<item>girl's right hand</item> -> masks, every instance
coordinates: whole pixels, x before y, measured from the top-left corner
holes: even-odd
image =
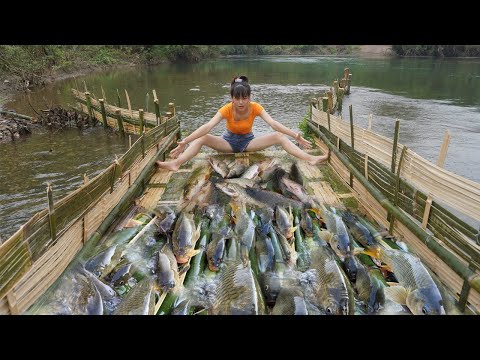
[[[187,143],[183,140],[179,141],[177,141],[177,147],[173,149],[170,153],[170,157],[174,159],[178,157],[185,149],[187,145]]]

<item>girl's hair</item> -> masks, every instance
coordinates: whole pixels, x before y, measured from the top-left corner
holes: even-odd
[[[231,97],[240,98],[250,97],[251,91],[251,89],[246,76],[242,75],[243,76],[234,77],[231,83],[231,87],[230,91]]]

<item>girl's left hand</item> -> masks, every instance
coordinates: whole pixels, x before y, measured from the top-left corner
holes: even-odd
[[[295,139],[296,139],[300,146],[307,149],[311,149],[312,147],[312,146],[311,142],[305,139],[298,133]]]

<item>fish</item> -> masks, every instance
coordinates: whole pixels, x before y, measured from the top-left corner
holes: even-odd
[[[234,214],[235,224],[234,231],[237,239],[240,245],[240,252],[243,260],[247,261],[248,257],[248,253],[252,247],[255,237],[255,230],[256,226],[251,217],[246,213],[246,207],[244,203],[237,204],[233,202],[231,206]]]
[[[400,285],[395,286],[391,286],[384,289],[386,296],[398,303],[402,305],[406,305],[411,312],[416,315],[445,315],[445,310],[443,304],[443,299],[437,286],[426,268],[418,257],[412,254],[400,250],[388,249],[381,247],[375,247],[377,248],[364,250],[363,253],[379,259],[389,267],[394,273]]]
[[[312,218],[309,216],[308,211],[304,210],[302,213],[302,217],[300,223],[301,228],[304,230],[306,236],[309,237],[313,237],[313,225]]]
[[[343,220],[348,227],[355,240],[362,244],[362,246],[368,248],[378,246],[374,239],[369,230],[360,222],[356,218],[353,214],[349,213],[345,213],[341,216]]]
[[[155,266],[156,282],[158,287],[164,292],[176,292],[179,288],[180,282],[177,262],[173,253],[171,245],[167,243],[162,248],[162,249],[154,254],[155,258]]]
[[[353,298],[349,293],[351,292],[347,286],[348,281],[333,256],[323,246],[319,246],[312,249],[311,256],[311,269],[307,271],[313,270],[313,281],[310,282],[317,302],[325,309],[327,315],[346,315],[354,313]]]
[[[224,161],[212,158],[213,157],[209,157],[208,160],[211,166],[215,172],[219,174],[222,178],[226,178],[229,173],[229,169],[227,165]]]
[[[272,310],[272,315],[308,315],[307,305],[304,298],[303,292],[297,287],[292,287],[290,288],[282,288],[279,293],[274,306]]]
[[[303,208],[303,204],[298,200],[290,199],[284,196],[273,191],[264,190],[251,187],[246,187],[245,191],[248,196],[256,200],[256,201],[264,204],[263,207],[266,206],[273,208],[278,205],[285,207],[291,206],[293,208]]]
[[[126,295],[113,313],[113,315],[154,315],[155,309],[155,302],[154,279],[151,277],[146,277],[134,286]]]
[[[321,206],[317,199],[314,198],[307,194],[305,188],[301,185],[291,180],[286,177],[282,177],[281,180],[288,192],[292,194],[300,200],[306,207],[314,209],[319,209]]]
[[[245,178],[247,179],[254,180],[257,176],[259,174],[260,170],[259,164],[253,164],[244,171],[244,172],[241,176],[241,178]]]
[[[342,261],[347,256],[352,253],[351,246],[350,236],[348,232],[345,224],[340,216],[330,211],[323,207],[323,214],[325,221],[327,229],[332,235],[329,241],[331,247]]]
[[[273,270],[274,260],[274,250],[272,242],[270,238],[265,234],[257,227],[256,229],[256,233],[255,250],[257,255],[259,271],[262,273]]]
[[[226,266],[219,275],[219,282],[215,291],[215,299],[212,306],[209,310],[209,313],[215,315],[259,315],[266,314],[266,306],[263,296],[260,291],[258,282],[249,264],[246,265],[239,259],[231,261],[227,261]]]
[[[229,168],[228,174],[224,177],[227,178],[235,178],[240,176],[245,172],[246,166],[242,163],[238,163],[236,162],[232,168]]]
[[[277,205],[275,209],[275,217],[276,225],[282,235],[288,240],[292,239],[297,226],[293,226],[293,215],[290,208],[288,213],[285,208],[279,205]]]
[[[207,251],[206,249],[208,266],[211,271],[219,271],[220,266],[223,262],[225,250],[225,237],[217,237],[216,239],[211,241],[207,246]]]
[[[357,279],[356,277],[355,287],[357,291],[359,300],[365,303],[367,310],[367,314],[373,314],[377,313],[380,309],[384,307],[385,301],[385,294],[384,290],[387,286],[379,279],[374,275],[371,269],[367,269],[364,265],[360,263],[357,272]]]
[[[193,170],[190,176],[187,181],[183,191],[182,200],[178,206],[178,210],[180,210],[193,200],[195,196],[199,193],[200,189],[207,183],[210,177],[211,171],[211,167],[207,166],[199,166]]]
[[[197,241],[200,235],[200,223],[195,230],[195,224],[192,213],[187,213],[183,212],[180,216],[176,223],[172,236],[173,253],[175,254],[176,261],[180,264],[187,263],[190,258],[196,255],[199,251],[194,249],[196,241]]]
[[[167,234],[171,232],[173,224],[175,223],[176,215],[174,210],[170,208],[165,206],[155,208],[154,212],[157,217],[155,221],[158,227],[160,234]]]
[[[86,261],[84,268],[97,276],[100,276],[108,265],[110,265],[113,256],[114,256],[117,247],[116,243],[105,250],[101,252],[95,256]]]

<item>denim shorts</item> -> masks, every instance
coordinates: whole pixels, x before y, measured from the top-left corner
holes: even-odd
[[[230,131],[226,129],[222,136],[230,145],[234,153],[244,152],[250,142],[254,137],[253,132],[252,132],[245,134],[235,134]]]

